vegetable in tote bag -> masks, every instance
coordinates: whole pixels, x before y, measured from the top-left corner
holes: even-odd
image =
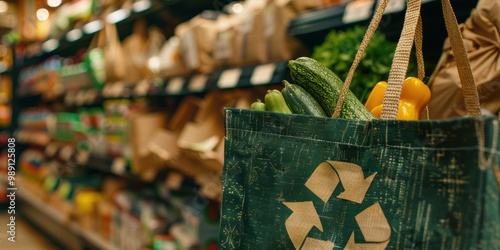
[[[500,186],[499,121],[497,117],[481,117],[477,93],[468,61],[449,0],[443,0],[443,7],[447,28],[458,65],[469,117],[447,120],[395,121],[402,82],[405,77],[412,45],[415,38],[417,51],[421,51],[420,0],[409,0],[404,28],[395,55],[384,100],[384,108],[381,120],[361,121],[235,109],[225,109],[226,130],[222,212],[219,242],[220,249],[468,249],[500,249]],[[384,0],[380,4],[363,40],[344,87],[346,94],[354,71],[362,56],[363,51],[379,23],[388,1]],[[343,99],[342,95],[336,107],[342,107]],[[419,77],[423,77],[423,67],[419,67]],[[337,108],[334,117],[341,111]]]

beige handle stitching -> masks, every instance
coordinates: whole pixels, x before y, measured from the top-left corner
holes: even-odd
[[[402,32],[397,46],[388,80],[388,85],[384,97],[381,118],[395,120],[398,113],[399,101],[403,82],[406,76],[408,65],[413,44],[415,37],[416,29],[420,14],[421,0],[408,0],[406,14]]]
[[[458,72],[462,87],[462,90],[465,101],[467,113],[470,116],[481,116],[479,100],[477,89],[472,71],[464,44],[453,9],[449,0],[442,0],[442,4],[446,27],[448,33],[449,39],[457,67]]]
[[[332,116],[334,118],[338,118],[346,96],[349,90],[350,85],[355,71],[358,66],[369,43],[376,30],[377,29],[382,18],[387,5],[389,0],[381,1],[376,10],[374,16],[371,21],[364,36],[357,53],[346,78],[339,98],[334,112]]]

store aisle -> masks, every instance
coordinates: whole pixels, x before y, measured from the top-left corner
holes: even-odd
[[[20,216],[16,216],[16,242],[10,242],[7,238],[9,237],[6,231],[9,220],[9,214],[3,209],[0,213],[0,224],[2,228],[0,231],[0,249],[5,250],[55,250],[59,248],[53,244],[43,235],[35,228],[27,222]]]

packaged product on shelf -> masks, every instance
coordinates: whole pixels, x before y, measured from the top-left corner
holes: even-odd
[[[163,167],[163,163],[151,155],[146,145],[150,142],[156,132],[166,127],[167,117],[165,113],[151,113],[149,114],[141,114],[133,116],[130,122],[130,132],[131,136],[130,141],[132,152],[132,171],[146,180],[153,180],[158,170]]]
[[[185,66],[182,62],[181,57],[181,44],[180,39],[176,36],[172,36],[163,44],[158,54],[159,55],[154,55],[149,58],[147,64],[150,71],[154,74],[161,77],[168,77],[180,75],[183,75],[187,73]]]
[[[104,103],[105,117],[105,125],[104,133],[106,140],[106,151],[109,156],[122,156],[126,158],[130,158],[131,154],[130,150],[130,146],[128,145],[129,139],[129,121],[124,117],[128,117],[130,113],[130,101],[124,100],[113,100],[111,101],[107,101]]]
[[[293,1],[293,5],[298,12],[300,13],[308,10],[317,9],[322,7],[326,4],[325,3],[331,2],[331,0],[327,1],[328,0],[311,0],[307,1],[301,0],[291,0]],[[336,2],[348,1],[349,0],[332,0]]]
[[[125,53],[127,62],[127,81],[134,83],[147,77],[151,77],[152,73],[148,67],[148,60],[159,53],[162,45],[164,43],[165,39],[163,35],[159,29],[155,27],[147,27],[146,20],[140,19],[135,22],[132,34],[125,39],[122,44],[123,48],[123,53]]]
[[[77,193],[74,198],[75,206],[76,210],[75,211],[75,215],[79,224],[83,229],[92,230],[96,230],[98,223],[97,218],[98,220],[97,211],[97,205],[102,199],[102,194],[94,190],[88,189],[90,190],[82,190]]]
[[[96,231],[105,239],[111,241],[112,225],[112,215],[113,207],[114,205],[108,200],[102,200],[97,203],[96,208],[97,218]]]
[[[216,41],[214,44],[214,58],[223,66],[239,66],[243,64],[243,38],[241,32],[241,26],[243,21],[237,14],[227,15],[221,14],[218,19],[220,25],[220,29],[216,35]]]
[[[183,98],[183,99],[169,121],[167,129],[159,129],[151,138],[151,139],[147,145],[149,151],[169,167],[176,169],[191,177],[204,173],[206,170],[196,162],[186,157],[184,157],[177,143],[171,143],[177,141],[186,124],[191,123],[195,118],[202,103],[201,99],[193,96],[188,96]]]
[[[85,139],[85,135],[79,115],[75,113],[55,113],[55,128],[53,132],[53,140],[61,142],[66,142],[71,143],[75,145],[79,142]]]
[[[181,54],[184,62],[187,68],[192,71],[198,71],[207,73],[212,71],[218,67],[218,62],[213,56],[214,45],[216,41],[217,32],[219,28],[219,24],[217,21],[218,14],[210,11],[205,11],[187,22],[177,26],[175,30],[175,35],[181,40]]]
[[[173,236],[169,235],[156,235],[154,239],[153,248],[153,250],[175,250],[180,249],[180,246]]]
[[[242,48],[243,52],[242,59],[245,64],[253,64],[266,62],[270,60],[270,56],[268,50],[267,44],[268,38],[273,34],[266,33],[266,29],[271,31],[270,27],[266,27],[265,18],[266,10],[268,9],[267,0],[257,0],[253,1],[247,1],[243,3],[243,11],[236,15],[242,19],[241,28],[241,32],[243,44]]]
[[[287,60],[308,54],[307,50],[297,38],[289,36],[287,33],[288,26],[290,22],[298,13],[293,7],[293,3],[292,0],[271,0],[264,13],[265,28],[264,33],[266,34],[267,42],[267,49],[269,56],[269,60],[273,61],[282,60]]]
[[[61,86],[63,92],[74,91],[79,90],[83,88],[88,88],[93,86],[94,82],[89,67],[88,69],[88,64],[81,62],[82,63],[77,63],[63,66],[59,72],[59,79]]]

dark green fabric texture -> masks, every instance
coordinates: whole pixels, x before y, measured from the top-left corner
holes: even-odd
[[[227,108],[225,112],[226,129],[222,211],[219,244],[220,249],[295,249],[284,224],[292,215],[292,210],[283,203],[311,201],[319,217],[323,231],[313,226],[307,234],[308,238],[333,242],[335,250],[345,248],[353,232],[355,245],[374,244],[367,249],[376,249],[382,243],[367,241],[355,217],[370,206],[378,203],[391,229],[387,249],[500,249],[500,213],[499,186],[495,173],[500,162],[498,124],[498,117],[467,118],[439,121],[399,121],[377,120],[367,122],[235,109]],[[361,166],[365,179],[376,173],[361,204],[337,197],[346,190],[345,178],[340,181],[326,203],[305,185],[319,164],[328,160],[351,163]],[[304,224],[311,223],[310,214],[302,214],[295,210],[297,220]],[[488,165],[481,165],[481,156],[490,161]],[[484,145],[477,139],[484,133]]]

